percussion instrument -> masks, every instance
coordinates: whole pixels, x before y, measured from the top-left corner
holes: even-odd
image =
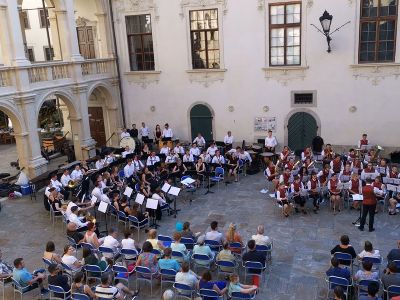
[[[133,150],[134,152],[136,145],[136,144],[135,140],[131,137],[125,137],[120,140],[120,147],[123,148],[127,147],[128,146],[132,152]]]

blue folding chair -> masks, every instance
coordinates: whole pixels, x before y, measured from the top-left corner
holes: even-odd
[[[233,261],[221,260],[217,260],[215,264],[216,264],[217,268],[217,276],[219,277],[220,274],[226,275],[230,275],[235,273],[235,271],[237,268],[237,264]]]
[[[203,299],[208,299],[223,300],[223,295],[219,295],[215,290],[205,289],[200,289],[198,293],[199,296]]]
[[[355,282],[355,286],[359,287],[358,288],[358,299],[359,299],[361,295],[368,295],[368,285],[373,282],[377,284],[379,287],[379,282],[375,280],[360,280],[359,282]]]
[[[68,241],[69,243],[75,250],[76,251],[81,248],[81,245],[76,243],[74,239],[71,237],[67,236]]]
[[[82,268],[75,270],[71,268],[71,267],[67,265],[62,262],[60,263],[63,270],[63,273],[70,277],[72,282],[72,280],[76,273],[77,273],[82,270],[80,269]]]
[[[209,246],[210,247],[212,251],[217,252],[219,252],[221,250],[222,246],[220,242],[213,240],[205,240],[204,244]]]
[[[224,181],[224,169],[221,167],[217,167],[215,170],[215,176],[210,177],[210,181],[212,182],[216,182],[218,190],[219,190],[219,186],[220,182]]]
[[[373,264],[372,271],[377,271],[380,278],[380,268],[382,264],[382,259],[379,257],[363,257],[362,260],[362,262],[367,261],[371,262]]]
[[[197,272],[197,268],[200,267],[206,268],[209,269],[213,261],[208,255],[202,254],[193,254],[192,257],[192,261]]]
[[[152,249],[154,250],[150,251],[158,257],[161,257],[162,253],[161,251],[157,249]]]
[[[114,280],[118,279],[118,280],[127,282],[128,288],[130,288],[130,277],[134,274],[135,270],[133,268],[130,272],[127,267],[119,265],[113,265],[112,270],[113,268],[114,276]]]
[[[120,211],[117,212],[118,216],[118,222],[124,224],[124,228],[126,228],[128,225],[129,224],[129,220],[125,213],[126,212]]]
[[[72,293],[72,300],[90,300],[89,296],[85,295],[87,294],[76,293]]]
[[[347,300],[347,298],[349,294],[349,290],[352,285],[352,283],[348,280],[345,278],[334,276],[328,276],[330,277],[326,278],[326,281],[328,285],[328,290],[326,299],[328,299],[330,292],[332,292],[335,287],[337,286],[341,286],[343,289]]]
[[[396,264],[397,270],[400,270],[400,260],[394,260],[392,261]]]
[[[139,241],[140,237],[140,229],[147,227],[149,223],[149,219],[147,218],[143,219],[145,220],[139,221],[136,217],[132,216],[130,216],[128,217],[129,221],[129,226],[130,228],[134,228],[137,230],[138,238]]]
[[[90,279],[93,279],[97,281],[100,281],[101,277],[101,275],[109,271],[109,267],[107,265],[107,267],[103,272],[101,269],[98,265],[89,265],[89,264],[84,266],[84,270],[86,274],[86,282],[87,284]]]
[[[12,276],[11,274],[10,276],[2,278],[0,278],[0,284],[2,287],[2,299],[4,300],[5,298],[5,292],[6,286],[8,286],[12,284],[12,281],[6,283],[6,281],[10,280]]]
[[[137,250],[135,249],[130,249],[122,248],[120,252],[122,257],[122,261],[125,263],[126,263],[130,261],[136,261],[139,254]]]
[[[185,245],[186,249],[189,250],[193,250],[195,244],[196,244],[192,238],[188,238],[182,237],[180,242]]]
[[[152,297],[152,288],[153,280],[155,276],[158,273],[152,273],[150,269],[146,267],[138,266],[135,267],[136,275],[136,288],[138,291],[139,285],[139,283],[142,281],[146,283],[146,282],[150,284],[151,294],[150,294]]]
[[[181,298],[188,299],[192,300],[193,297],[192,297],[195,292],[195,290],[188,285],[180,283],[175,282],[173,285],[177,298]]]
[[[49,266],[54,263],[50,260],[43,257],[42,259],[44,263],[44,269],[47,269],[48,267]]]
[[[386,293],[387,297],[387,299],[391,299],[391,298],[396,296],[400,296],[400,286],[393,285],[389,286],[388,286],[386,290],[383,291]]]
[[[114,252],[112,248],[103,246],[100,246],[98,250],[102,255],[107,257],[110,256],[111,256],[111,259],[115,262],[119,255],[119,253]]]
[[[62,287],[54,285],[51,285],[49,284],[48,288],[50,292],[50,300],[54,298],[52,297],[55,296],[55,299],[60,299],[67,300],[71,299],[71,291],[64,291],[64,289]],[[60,297],[62,294],[62,298]],[[56,294],[58,295],[55,295]]]
[[[245,270],[245,282],[247,278],[247,276],[258,276],[260,279],[260,284],[261,286],[261,281],[263,281],[264,276],[264,272],[266,269],[265,265],[264,265],[260,262],[251,261],[248,261],[244,262],[243,266]]]
[[[170,283],[174,284],[175,282],[175,277],[177,273],[175,270],[171,269],[160,269],[159,271],[161,283],[161,291],[163,291],[163,283]]]
[[[353,259],[351,255],[349,253],[335,252],[333,255],[339,262],[342,265],[350,269],[351,275],[353,272]]]
[[[255,299],[256,296],[255,292],[254,294],[246,294],[238,292],[232,292],[230,300],[250,300]]]
[[[165,247],[170,247],[173,242],[173,241],[172,237],[164,235],[160,235],[160,233],[157,238],[157,239],[163,243]]]
[[[183,253],[179,251],[172,251],[172,252],[171,256],[173,260],[174,259],[179,263],[183,263],[185,261],[185,257],[184,253]]]
[[[20,283],[13,278],[12,277],[12,282],[14,289],[14,300],[15,298],[15,294],[18,293],[20,294],[20,299],[22,300],[24,295],[33,290],[39,288],[39,286],[35,287],[30,286],[26,286],[24,287],[20,285]],[[48,293],[47,289],[44,294],[40,292],[42,291],[38,292],[40,293],[40,297]]]
[[[233,242],[229,244],[229,248],[235,256],[239,257],[239,259],[242,255],[245,248],[241,243],[237,242]]]
[[[92,245],[92,244],[84,242],[82,242],[79,244],[81,248],[85,248],[90,250],[92,252],[90,253],[95,253],[99,251]]]
[[[256,245],[256,250],[261,252],[264,253],[267,262],[271,263],[272,259],[272,254],[273,244],[272,241],[270,245]]]

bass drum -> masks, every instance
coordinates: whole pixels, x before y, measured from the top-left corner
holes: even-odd
[[[135,150],[136,144],[135,140],[131,137],[125,137],[120,140],[120,147],[123,148],[127,147],[128,146],[133,153]]]

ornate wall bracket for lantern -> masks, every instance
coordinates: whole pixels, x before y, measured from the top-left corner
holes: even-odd
[[[319,28],[313,24],[310,24],[314,27],[321,33],[326,37],[328,48],[327,52],[330,53],[331,51],[331,47],[330,43],[332,39],[331,35],[336,32],[340,30],[341,28],[350,23],[350,21],[349,21],[337,28],[332,32],[330,32],[333,16],[331,15],[325,10],[323,14],[319,19],[320,23],[321,23],[322,31]]]
[[[268,112],[269,110],[269,106],[263,106],[263,108],[262,108],[264,112]]]
[[[228,110],[229,112],[233,112],[234,110],[234,106],[230,105],[232,106],[228,106]]]
[[[357,107],[355,106],[351,106],[350,105],[349,110],[351,113],[355,113],[357,111]]]
[[[155,112],[156,108],[154,105],[152,106],[150,106],[150,110],[151,112]]]

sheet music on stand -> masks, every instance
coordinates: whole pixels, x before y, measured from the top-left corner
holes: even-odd
[[[195,180],[189,177],[180,182],[182,183],[182,184],[186,186],[190,186],[191,184],[195,182]]]
[[[91,205],[93,206],[97,201],[98,200],[96,196],[94,195],[92,195],[91,200]]]
[[[399,189],[396,185],[388,184],[387,183],[386,188],[388,191],[397,192]]]
[[[370,145],[361,145],[361,150],[366,151],[370,150],[376,146]]]
[[[350,176],[348,175],[341,175],[339,179],[340,179],[340,181],[344,182],[348,182],[350,180]]]
[[[368,179],[375,180],[376,177],[378,176],[380,176],[375,173],[364,173],[364,180]]]
[[[166,193],[168,193],[169,189],[170,191],[171,185],[167,183],[164,183],[163,188],[162,186],[162,191]]]
[[[146,208],[156,210],[158,206],[158,200],[156,199],[148,198],[146,204]]]
[[[104,202],[105,201],[100,201],[99,208],[98,206],[98,211],[103,212],[101,213],[106,213],[108,208],[108,203]]]
[[[168,193],[169,194],[170,194],[174,196],[178,196],[181,190],[182,189],[172,186],[171,187]]]
[[[142,205],[145,199],[145,196],[142,194],[138,193],[136,196],[135,201],[137,203],[141,205]]]
[[[351,183],[349,182],[340,182],[337,187],[339,189],[347,189],[347,190],[351,188]]]
[[[133,190],[133,189],[128,186],[127,186],[123,194],[124,195],[125,195],[129,198],[131,197]]]
[[[394,180],[393,182],[393,178],[385,177],[383,177],[382,182],[385,184],[393,184]]]
[[[354,194],[352,195],[353,201],[363,201],[363,195],[358,194]]]

